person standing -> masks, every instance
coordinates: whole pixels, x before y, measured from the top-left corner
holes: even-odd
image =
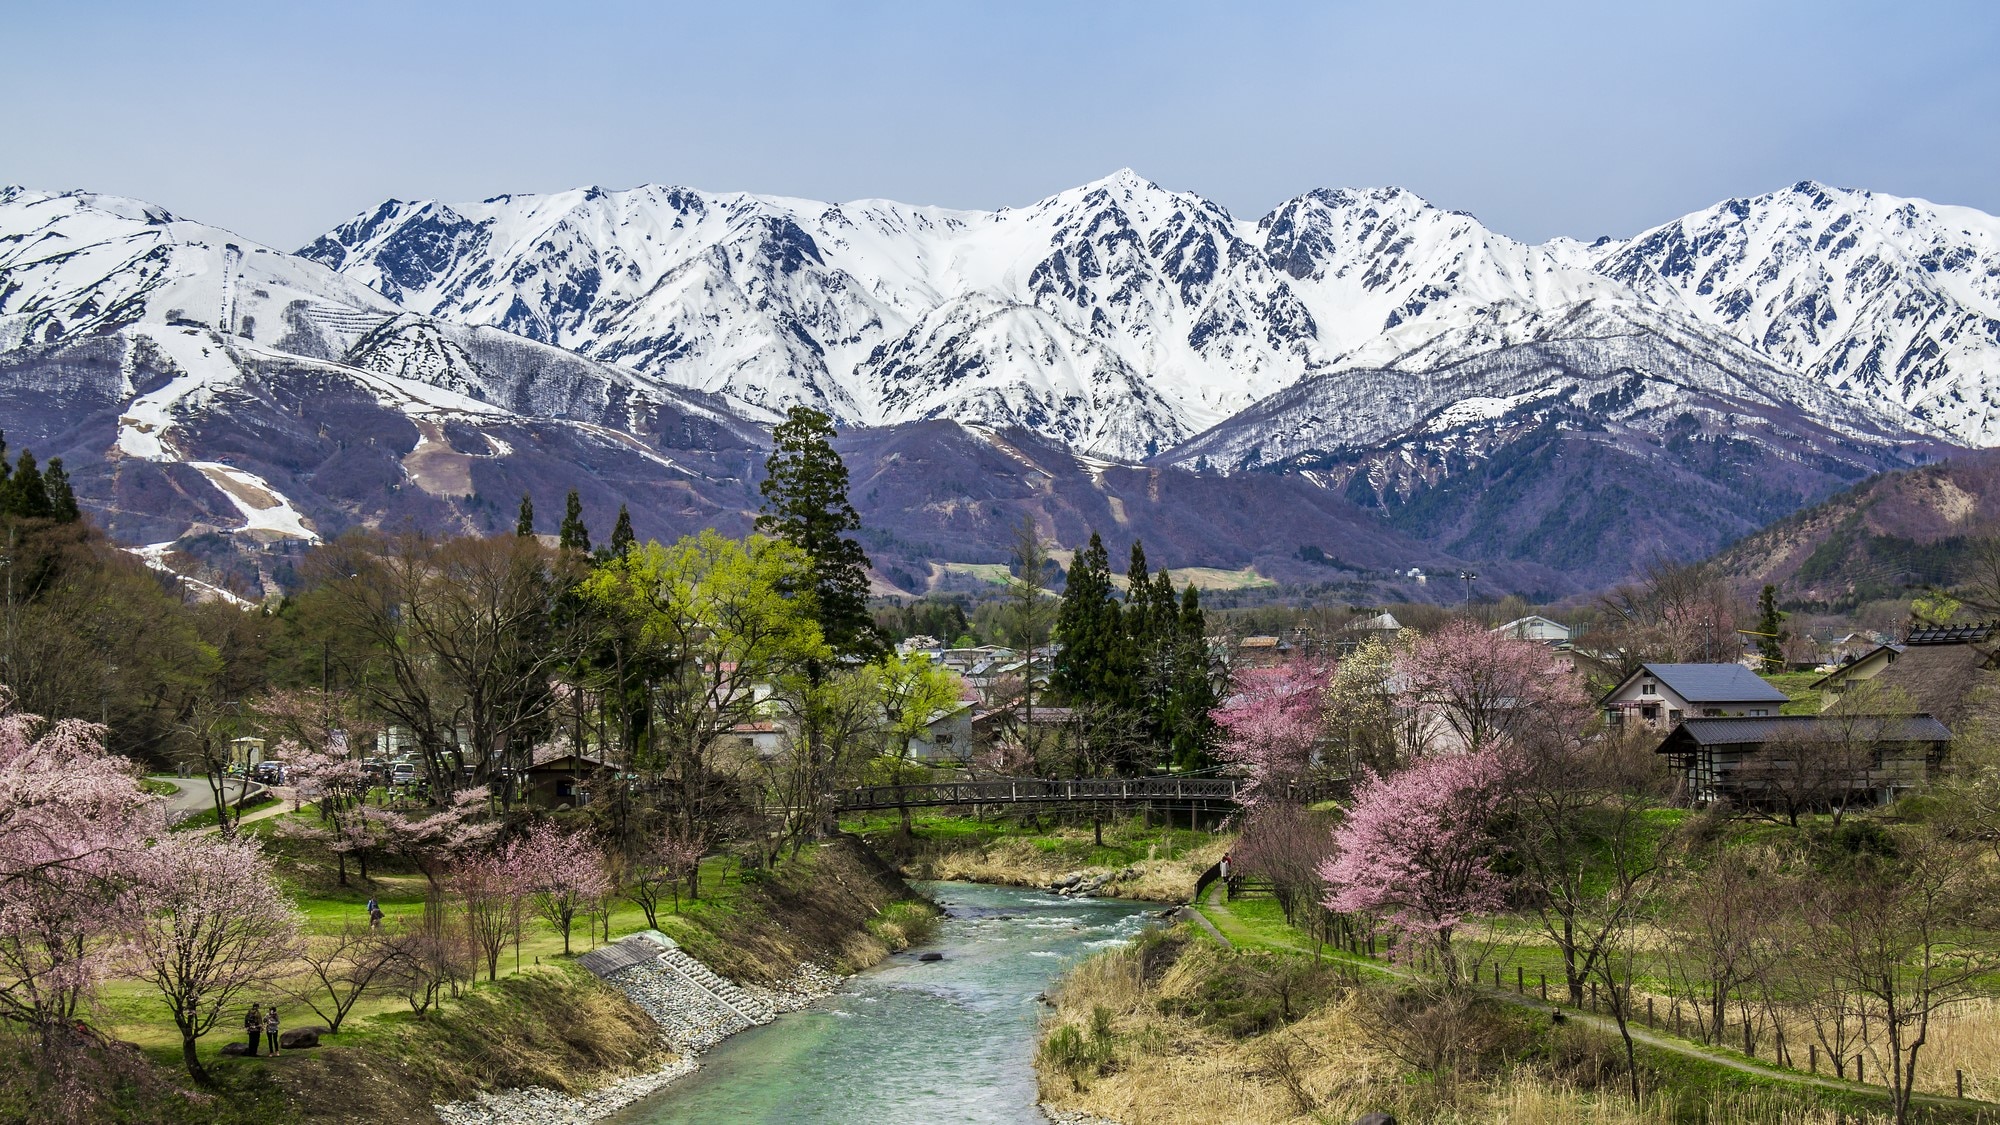
[[[264,1022],[260,1006],[254,1002],[249,1008],[244,1021],[244,1026],[248,1034],[247,1053],[253,1057],[259,1054],[259,1045]]]
[[[265,1018],[264,1026],[268,1040],[268,1051],[271,1056],[279,1055],[280,1021],[278,1011],[275,1004],[268,1008]]]

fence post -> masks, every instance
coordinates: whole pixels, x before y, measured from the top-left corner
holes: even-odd
[[[1811,1073],[1817,1075],[1817,1044],[1809,1044],[1809,1065]]]
[[[1548,993],[1546,973],[1540,973],[1540,997],[1543,1001],[1547,1001],[1548,997]]]
[[[1958,1099],[1964,1099],[1965,1095],[1964,1088],[1964,1074],[1962,1069],[1955,1070],[1957,1093]]]
[[[1517,993],[1525,995],[1524,970],[1523,966],[1517,965]]]
[[[1755,1058],[1755,1046],[1751,1021],[1746,1019],[1743,1025],[1744,1041],[1744,1051],[1747,1057]]]
[[[1654,998],[1650,996],[1647,999],[1646,1015],[1648,1028],[1653,1028],[1657,1026],[1654,1008]]]
[[[1864,1057],[1858,1053],[1855,1057],[1856,1083],[1865,1084],[1864,1069]]]

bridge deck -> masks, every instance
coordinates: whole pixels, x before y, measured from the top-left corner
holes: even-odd
[[[1111,778],[1062,780],[1023,779],[893,786],[871,786],[842,791],[835,796],[836,809],[843,812],[908,807],[1060,802],[1146,802],[1191,805],[1236,805],[1243,781],[1231,778]]]

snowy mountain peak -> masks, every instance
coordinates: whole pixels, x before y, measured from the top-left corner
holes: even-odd
[[[1583,304],[1659,310],[1651,322],[1735,342],[1858,401],[1887,401],[1917,429],[2000,441],[1986,385],[2000,355],[2000,221],[1976,212],[1804,182],[1759,197],[1726,201],[1631,239],[1521,244],[1401,187],[1319,189],[1286,201],[1252,225],[1197,194],[1169,190],[1127,168],[1017,209],[978,213],[871,200],[837,203],[661,186],[494,197],[479,204],[392,203],[365,214],[301,251],[417,311],[467,323],[486,324],[772,409],[803,400],[830,410],[842,423],[871,425],[933,417],[1033,426],[1104,457],[1143,458],[1304,377],[1327,370],[1399,368],[1526,342]]]

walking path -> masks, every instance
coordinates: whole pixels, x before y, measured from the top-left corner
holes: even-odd
[[[1655,1032],[1639,1025],[1627,1024],[1634,1043],[1743,1073],[1786,1083],[1887,1099],[1887,1087],[1848,1080],[1800,1073]],[[1213,885],[1199,910],[1185,907],[1227,948],[1234,947],[1223,932],[1237,932],[1240,941],[1251,931],[1229,908],[1224,897],[1224,886]],[[1558,1010],[1559,1005],[1507,992],[1500,988],[1477,986],[1477,992],[1504,1003],[1543,1012]],[[1428,980],[1421,974],[1371,959],[1356,958],[1338,949],[1328,949],[1326,955],[1365,965],[1373,970],[1410,981]],[[1920,1093],[1913,1095],[1913,1103],[1980,1110],[1992,1109],[1994,1103]],[[1612,1018],[1574,1009],[1561,1009],[1564,1017],[1613,1036],[1618,1034],[1617,1024]],[[1259,936],[1257,944],[1307,955],[1313,951]]]

